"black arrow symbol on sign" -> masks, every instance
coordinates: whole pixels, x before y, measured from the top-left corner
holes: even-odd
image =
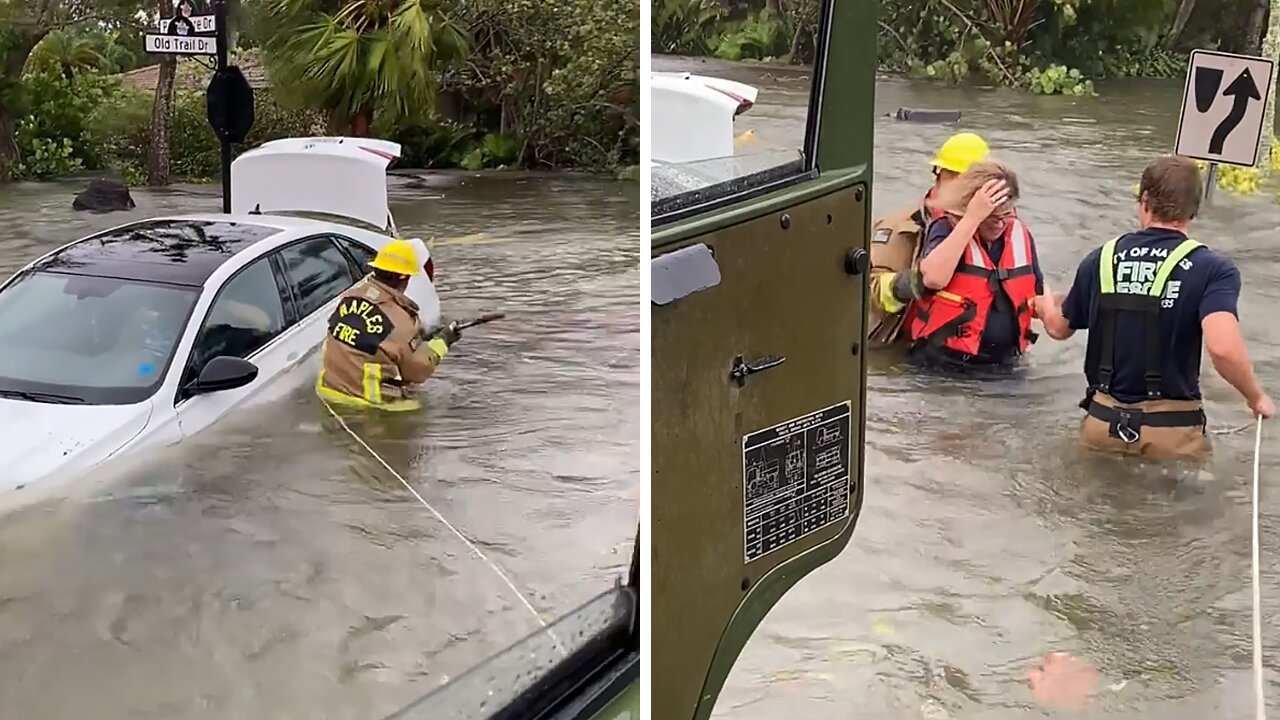
[[[1256,83],[1247,67],[1241,73],[1223,92],[1223,96],[1234,96],[1232,108],[1223,120],[1218,124],[1211,137],[1208,150],[1210,154],[1221,154],[1226,140],[1242,120],[1249,104],[1250,100],[1261,100],[1261,96]]]

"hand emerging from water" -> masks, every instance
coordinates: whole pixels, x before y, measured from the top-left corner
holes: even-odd
[[[1034,700],[1042,706],[1055,709],[1082,710],[1087,706],[1098,689],[1099,673],[1092,665],[1081,659],[1062,652],[1054,652],[1045,656],[1039,664],[1028,672],[1027,678]]]
[[[965,216],[980,222],[986,220],[998,208],[1005,204],[1009,199],[1009,194],[1006,182],[1000,178],[986,181],[975,193],[967,205]]]

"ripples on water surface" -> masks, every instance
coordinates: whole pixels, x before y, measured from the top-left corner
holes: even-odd
[[[6,718],[380,718],[536,628],[536,621],[499,579],[330,419],[302,376],[294,392],[244,417],[234,417],[184,445],[145,455],[101,473],[69,500],[27,507],[0,519],[0,693]],[[638,187],[589,177],[500,174],[477,177],[445,176],[441,184],[393,180],[393,212],[405,233],[443,238],[483,233],[477,242],[439,246],[434,254],[445,313],[458,317],[502,309],[508,319],[468,332],[427,387],[426,410],[419,416],[352,420],[352,426],[432,503],[502,567],[548,621],[604,589],[627,569],[637,520],[639,412]],[[79,183],[6,187],[0,197],[0,276],[6,276],[40,252],[96,229],[165,212],[217,211],[218,201],[209,188],[136,193],[137,211],[100,216],[69,212]]]
[[[1078,653],[1098,665],[1109,688],[1083,717],[1187,719],[1251,717],[1249,543],[1252,432],[1213,436],[1216,454],[1208,469],[1181,482],[1114,461],[1083,457],[1073,446],[1082,391],[1083,336],[1063,344],[1043,339],[1018,377],[992,383],[950,383],[917,374],[886,358],[874,358],[868,381],[867,488],[861,521],[848,550],[786,595],[750,641],[719,703],[716,716],[739,719],[802,717],[806,720],[937,717],[940,708],[955,720],[1038,717],[1022,680],[1035,658],[1054,648]],[[1037,97],[999,90],[942,88],[884,79],[878,84],[874,200],[878,212],[915,202],[929,183],[928,163],[939,144],[958,129],[979,131],[1020,174],[1024,198],[1020,209],[1035,236],[1050,286],[1066,291],[1078,260],[1089,250],[1137,224],[1132,195],[1146,160],[1172,147],[1182,83],[1140,82],[1099,86],[1100,98]],[[1195,236],[1234,256],[1244,278],[1241,319],[1259,375],[1277,394],[1280,326],[1265,316],[1280,295],[1280,268],[1274,240],[1280,209],[1268,199],[1238,199],[1221,192],[1197,224]],[[804,104],[792,86],[807,86],[806,72],[656,57],[655,70],[682,69],[749,82],[761,88],[755,108],[737,119],[738,132],[754,128],[756,148],[799,147],[803,134]],[[1264,487],[1264,629],[1269,666],[1280,660],[1280,505]],[[1213,426],[1221,431],[1249,423],[1248,412],[1234,391],[1213,373],[1206,358],[1204,389]],[[906,124],[882,116],[900,107],[964,110],[961,126]],[[1275,488],[1280,429],[1263,438],[1263,475]],[[1280,712],[1280,684],[1272,673],[1268,691],[1272,712]]]

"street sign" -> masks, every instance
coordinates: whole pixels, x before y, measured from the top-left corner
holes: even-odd
[[[1253,167],[1257,161],[1267,99],[1271,95],[1274,63],[1271,59],[1195,49],[1190,57],[1175,148],[1176,155],[1212,162]]]
[[[144,38],[144,48],[147,53],[184,55],[216,55],[218,50],[215,36],[191,36],[146,34]]]
[[[158,32],[165,34],[183,35],[188,34],[211,34],[216,32],[216,26],[215,15],[200,15],[185,17],[178,15],[170,18],[159,18],[157,25]],[[182,32],[185,28],[189,32]]]
[[[224,69],[216,71],[207,89],[206,95],[207,117],[211,126],[220,140],[232,143],[243,143],[253,125],[255,118],[253,91],[241,70],[235,66],[230,66]]]

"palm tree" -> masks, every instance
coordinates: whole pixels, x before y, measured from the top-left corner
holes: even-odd
[[[102,69],[106,64],[106,58],[98,52],[92,39],[80,34],[76,34],[63,30],[54,30],[43,38],[27,59],[28,67],[50,67],[58,69],[69,83],[77,72],[93,69]]]
[[[326,10],[336,4],[331,0],[267,0],[278,27],[267,47],[266,61],[275,87],[304,106],[326,110],[334,126],[346,127],[352,136],[367,136],[376,111],[396,118],[430,112],[434,106],[440,68],[465,54],[468,42],[462,31],[443,12],[435,0],[339,0],[336,12]]]

